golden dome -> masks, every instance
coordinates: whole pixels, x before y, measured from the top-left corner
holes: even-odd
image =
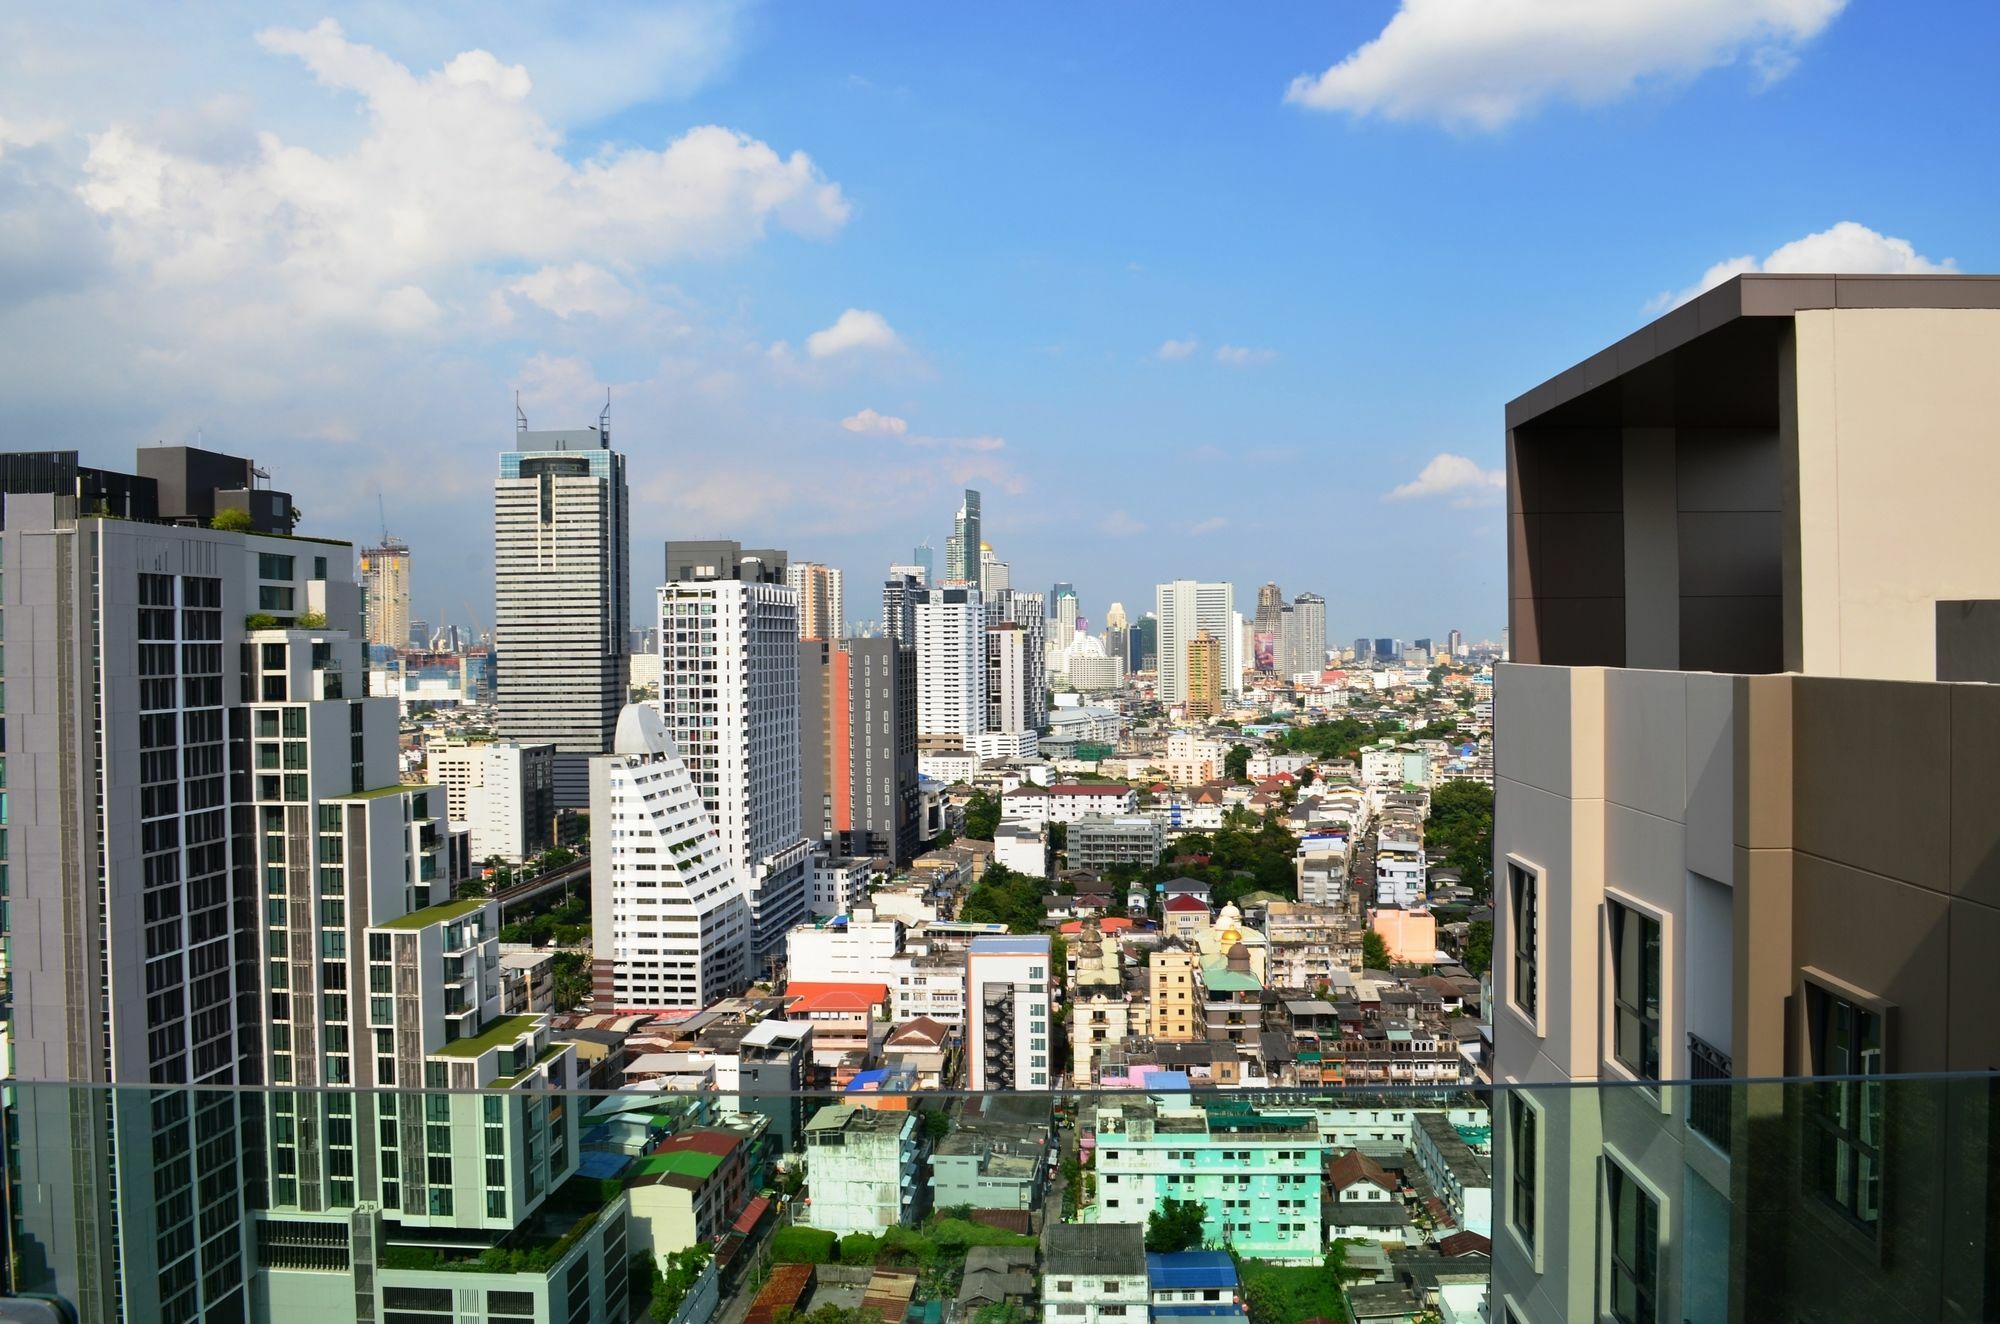
[[[1239,943],[1242,936],[1238,930],[1231,928],[1221,934],[1220,941],[1225,947]]]

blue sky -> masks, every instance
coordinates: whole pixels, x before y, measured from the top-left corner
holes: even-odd
[[[2000,107],[1990,68],[2000,9],[1810,0],[1409,0],[1235,7],[674,4],[593,8],[584,27],[562,6],[215,5],[196,16],[139,6],[0,16],[0,400],[13,448],[75,447],[110,465],[155,438],[251,451],[298,495],[312,533],[371,536],[378,494],[416,554],[418,614],[457,620],[490,604],[490,484],[518,387],[535,426],[579,426],[612,388],[614,438],[632,459],[635,581],[650,587],[663,537],[736,537],[845,567],[853,616],[871,616],[878,572],[926,534],[941,549],[962,484],[984,490],[989,539],[1025,588],[1072,579],[1093,622],[1115,598],[1137,614],[1166,577],[1230,578],[1247,604],[1263,580],[1326,595],[1331,635],[1498,635],[1504,572],[1497,470],[1503,403],[1731,269],[1994,270],[1996,179],[1979,149]]]

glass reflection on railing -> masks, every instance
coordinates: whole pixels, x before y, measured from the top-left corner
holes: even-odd
[[[1458,1324],[1500,1320],[1979,1319],[2000,1317],[2000,1108],[1994,1075],[1729,1082],[1726,1058],[1696,1052],[1697,1078],[1683,1082],[1407,1090],[1204,1090],[1170,1077],[1111,1092],[901,1093],[865,1076],[823,1094],[703,1091],[135,1089],[6,1082],[8,1287],[73,1320],[244,1320],[418,1324],[659,1320],[690,1324],[995,1324],[1049,1322],[1400,1320]]]

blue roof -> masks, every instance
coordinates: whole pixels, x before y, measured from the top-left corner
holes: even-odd
[[[596,1179],[615,1178],[621,1175],[632,1162],[630,1157],[614,1153],[584,1149],[579,1155],[576,1170],[578,1175]]]
[[[857,1073],[848,1087],[849,1092],[867,1089],[871,1086],[880,1085],[889,1075],[888,1068],[876,1068]]]
[[[1226,1252],[1205,1250],[1174,1253],[1148,1253],[1147,1258],[1149,1285],[1154,1289],[1200,1289],[1207,1288],[1234,1289],[1238,1281],[1235,1265]]]
[[[1190,1078],[1186,1072],[1174,1071],[1149,1071],[1144,1078],[1144,1085],[1147,1090],[1186,1090],[1191,1088]]]
[[[1231,1302],[1215,1302],[1211,1303],[1181,1303],[1151,1306],[1151,1315],[1154,1320],[1175,1319],[1245,1319],[1247,1314],[1242,1306]]]

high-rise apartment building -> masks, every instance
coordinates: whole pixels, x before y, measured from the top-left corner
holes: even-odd
[[[1053,1082],[1050,980],[1051,942],[1047,935],[973,937],[967,954],[966,993],[967,1058],[970,1090],[1047,1090]]]
[[[884,636],[897,640],[914,648],[916,640],[916,603],[925,586],[925,580],[910,572],[911,568],[892,566],[882,590],[882,624]]]
[[[1326,623],[1324,598],[1314,593],[1302,593],[1285,609],[1282,622],[1278,669],[1286,677],[1309,672],[1316,674],[1323,670],[1326,659]]]
[[[495,504],[495,642],[499,733],[506,739],[556,745],[556,795],[559,808],[582,807],[588,800],[588,758],[607,749],[627,694],[626,645],[630,612],[629,528],[625,457],[609,448],[608,426],[578,430],[518,432],[516,449],[501,454]]]
[[[1066,592],[1055,601],[1053,617],[1048,626],[1048,649],[1059,653],[1068,648],[1073,641],[1077,632],[1080,606],[1078,597],[1073,589]]]
[[[747,883],[755,926],[752,951],[759,962],[782,954],[784,933],[804,917],[809,890],[808,841],[801,833],[802,759],[797,595],[787,583],[784,553],[723,542],[667,544],[668,581],[659,591],[661,667],[660,712],[736,870]]]
[[[1259,590],[1252,635],[1258,647],[1252,655],[1253,669],[1261,671],[1275,670],[1285,672],[1282,643],[1282,615],[1286,605],[1282,591],[1276,582],[1266,582]],[[1268,666],[1264,660],[1266,655],[1272,659]]]
[[[1007,622],[987,626],[985,642],[986,664],[986,731],[1016,733],[1035,729],[1029,725],[1031,709],[1027,689],[1030,678],[1027,655],[1029,641],[1027,633],[1019,624]]]
[[[987,674],[985,660],[986,624],[983,604],[977,588],[947,587],[919,591],[915,596],[914,620],[918,694],[917,726],[920,746],[933,748],[970,747],[972,737],[987,731]]]
[[[1447,641],[1447,651],[1454,660],[1464,655],[1465,649],[1464,638],[1461,631],[1454,629],[1448,632]]]
[[[981,497],[977,490],[965,489],[961,506],[955,517],[954,530],[947,542],[945,568],[942,583],[951,586],[977,586],[980,554],[982,546]]]
[[[814,842],[830,837],[834,852],[842,856],[882,856],[904,865],[917,853],[920,814],[917,765],[917,674],[914,648],[894,638],[856,638],[839,642],[803,641],[800,646],[802,761],[802,834]]]
[[[1130,653],[1128,659],[1128,671],[1156,670],[1158,661],[1159,622],[1155,612],[1148,612],[1133,625],[1130,637]]]
[[[1182,705],[1189,720],[1212,719],[1222,714],[1221,660],[1224,649],[1222,642],[1204,630],[1199,632],[1188,642],[1186,665],[1186,697]]]
[[[541,1018],[500,1015],[495,903],[453,899],[440,788],[398,784],[397,701],[369,697],[350,544],[162,523],[160,511],[255,507],[263,488],[198,490],[208,464],[191,464],[153,508],[124,519],[80,514],[74,456],[52,484],[5,464],[0,607],[17,646],[5,654],[6,823],[12,1182],[35,1198],[12,1205],[20,1288],[65,1297],[85,1319],[224,1320],[252,1314],[381,1318],[412,1279],[395,1252],[440,1236],[475,1255],[525,1222],[576,1166],[575,1117],[549,1093],[574,1082],[571,1051],[550,1047]],[[583,1257],[590,1318],[623,1318],[625,1283],[606,1280],[604,1238],[622,1224],[622,1207],[548,1270],[564,1276]],[[157,457],[112,487],[136,496],[159,477]],[[425,1087],[503,1092],[436,1097],[437,1113],[418,1106]],[[298,1086],[260,1096],[181,1086]],[[548,1284],[531,1274],[504,1282],[534,1295]]]
[[[402,540],[385,534],[380,543],[360,550],[359,561],[363,616],[363,638],[370,647],[409,647],[411,634],[411,569],[410,548]]]
[[[741,991],[751,976],[753,925],[748,887],[730,852],[716,835],[702,797],[659,712],[649,705],[630,705],[622,712],[612,753],[591,761],[591,795],[593,987],[597,1006],[604,1009],[698,1009]]]
[[[1508,405],[1511,664],[1495,674],[1495,1080],[1543,1085],[1614,1081],[1627,1089],[1546,1089],[1501,1096],[1495,1121],[1494,1317],[1540,1322],[1598,1317],[1608,1282],[1662,1319],[1991,1318],[2000,1315],[2000,1216],[1982,1195],[1994,1154],[1992,1090],[1985,1079],[1962,1091],[1870,1078],[1991,1068],[2000,1058],[1992,953],[2000,942],[2000,813],[1987,754],[2000,731],[2000,556],[1988,496],[2000,462],[2000,291],[1990,277],[1745,277],[1731,280]],[[1814,1087],[1688,1088],[1665,1081],[1836,1077]]]
[[[844,595],[844,578],[840,569],[813,562],[792,562],[787,568],[787,581],[798,595],[800,608],[799,619],[800,638],[837,640],[845,636]]]
[[[978,582],[983,594],[991,594],[1011,588],[1010,568],[1007,562],[998,559],[994,554],[990,545],[982,544],[980,552]]]
[[[926,585],[934,583],[936,578],[935,573],[934,550],[927,538],[913,548],[911,564],[921,570],[920,581]]]
[[[1241,682],[1240,624],[1235,612],[1232,584],[1180,580],[1156,586],[1158,693],[1162,703],[1174,707],[1188,700],[1187,660],[1189,644],[1198,632],[1205,631],[1220,643],[1220,683],[1223,694],[1235,693]]]
[[[1019,730],[1038,731],[1047,725],[1049,678],[1048,620],[1045,615],[1042,595],[1004,589],[983,597],[987,627],[1005,623],[1019,627],[1023,634],[1023,660],[1025,671],[1022,683],[1024,725]]]

